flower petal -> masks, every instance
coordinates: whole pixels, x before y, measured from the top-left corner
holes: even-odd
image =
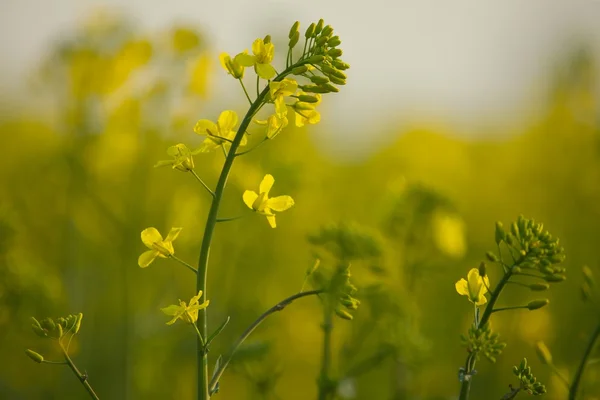
[[[175,161],[176,160],[160,160],[162,161],[158,161],[154,166],[156,168],[166,166],[170,166],[174,165]]]
[[[145,268],[149,266],[155,259],[158,255],[158,252],[155,250],[150,250],[141,254],[138,259],[138,264],[141,268]]]
[[[252,45],[252,51],[254,55],[262,55],[264,52],[265,54],[265,45],[263,39],[259,38],[255,40]]]
[[[217,130],[217,125],[213,122],[209,120],[206,119],[202,119],[197,122],[194,128],[194,132],[197,134],[202,135],[216,134]]]
[[[267,174],[263,179],[260,184],[259,189],[259,193],[264,193],[268,196],[269,193],[274,183],[274,179],[273,175]]]
[[[270,80],[271,79],[276,75],[276,71],[272,65],[268,64],[255,64],[255,70],[257,74],[257,75],[266,80]]]
[[[487,303],[487,299],[484,294],[483,292],[482,292],[474,303],[476,304],[474,305],[480,306],[486,303]]]
[[[462,277],[460,280],[455,283],[455,288],[458,294],[463,295],[469,296],[468,284],[466,280]]]
[[[235,112],[230,110],[226,110],[221,113],[218,119],[217,123],[219,130],[220,135],[227,137],[237,124],[238,122],[238,117]]]
[[[175,240],[176,239],[183,228],[177,228],[173,227],[170,231],[165,240],[165,242],[171,242]]]
[[[230,71],[228,67],[228,63],[231,61],[231,57],[226,53],[224,52],[219,55],[219,59],[222,67],[229,73],[230,73]]]
[[[149,227],[151,228],[144,229],[141,233],[141,239],[144,244],[149,248],[151,249],[154,247],[152,247],[154,243],[159,242],[163,240],[161,235],[157,229],[153,227]]]
[[[250,55],[245,52],[239,54],[234,57],[234,62],[236,62],[240,65],[245,67],[249,67],[254,65],[256,61],[256,57],[252,55]]]
[[[189,305],[191,306],[195,304],[197,304],[203,293],[203,291],[201,290],[199,290],[198,294],[194,296],[190,299]]]
[[[255,201],[259,196],[256,192],[248,190],[246,190],[243,194],[243,200],[246,205],[251,209],[253,209],[253,205]]]
[[[272,228],[276,228],[276,222],[275,215],[267,215],[266,217],[269,223]]]
[[[169,316],[174,316],[181,312],[181,306],[175,305],[170,305],[164,308],[161,308],[161,311],[165,314]]]
[[[293,199],[289,196],[283,195],[285,196],[280,196],[267,199],[267,207],[279,212],[285,211],[290,208],[295,204]]]

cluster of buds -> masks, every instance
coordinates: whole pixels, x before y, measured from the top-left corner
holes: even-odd
[[[81,324],[83,313],[73,315],[69,315],[66,317],[60,317],[55,320],[49,318],[45,318],[40,321],[33,317],[32,318],[32,329],[35,334],[43,338],[49,338],[59,340],[65,335],[70,334],[74,335],[79,331]]]
[[[351,274],[349,270],[350,266],[349,264],[345,266],[339,266],[333,275],[327,291],[330,295],[335,304],[335,313],[341,318],[348,320],[352,320],[354,316],[349,312],[357,310],[360,304],[359,300],[353,297],[357,293],[357,289],[350,281]]]
[[[517,376],[520,382],[520,389],[526,392],[531,395],[535,396],[545,394],[546,390],[545,386],[534,377],[531,371],[531,367],[527,365],[527,360],[528,359],[524,358],[519,365],[513,367],[513,372],[515,376]]]
[[[461,335],[461,340],[469,353],[474,353],[478,359],[480,354],[483,354],[490,362],[495,363],[498,357],[502,352],[502,350],[506,347],[506,343],[500,342],[499,339],[499,334],[492,331],[488,322],[484,325],[479,327],[471,326],[468,332],[468,336]]]
[[[358,226],[351,224],[341,223],[323,226],[318,232],[309,236],[308,241],[312,244],[326,250],[337,260],[346,262],[357,260],[370,260],[375,259],[381,256],[383,252],[381,243],[374,234]]]
[[[512,254],[516,253],[516,257],[517,261],[512,268],[513,274],[518,274],[524,270],[532,270],[540,272],[542,274],[541,278],[550,283],[561,282],[567,278],[564,276],[565,268],[556,265],[564,261],[565,257],[563,247],[559,245],[559,239],[555,238],[547,231],[543,230],[543,224],[537,223],[532,219],[527,219],[519,215],[518,221],[511,223],[510,232],[504,230],[502,223],[496,222],[495,242],[499,245],[504,242]],[[498,256],[490,252],[486,254],[490,261],[498,262]],[[536,286],[531,290],[545,290],[540,286]]]

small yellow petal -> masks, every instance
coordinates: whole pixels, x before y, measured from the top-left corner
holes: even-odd
[[[144,229],[141,233],[141,239],[144,244],[149,248],[151,249],[154,247],[152,247],[154,243],[159,242],[163,240],[161,235],[157,229],[153,227],[149,227],[151,228]]]
[[[269,223],[272,228],[276,228],[276,222],[275,215],[267,215],[266,217]]]
[[[246,205],[251,209],[253,209],[253,205],[255,201],[259,196],[256,192],[247,190],[243,193],[243,200]]]
[[[177,228],[173,227],[170,231],[165,240],[167,242],[171,242],[175,240],[176,239],[183,228]]]
[[[255,64],[255,71],[262,79],[269,80],[273,78],[276,74],[276,69],[275,71],[274,67],[269,64]]]
[[[265,193],[268,198],[268,194],[272,187],[274,183],[274,178],[271,174],[267,174],[260,183],[259,190],[260,193]]]
[[[458,293],[458,294],[463,295],[469,296],[468,284],[466,280],[463,278],[460,279],[460,280],[455,283],[455,288]]]
[[[216,134],[218,130],[217,125],[213,122],[209,120],[205,119],[202,119],[197,122],[194,128],[194,132],[197,134],[202,135],[212,135]]]
[[[141,268],[145,268],[149,266],[155,259],[158,255],[159,253],[155,250],[150,250],[141,254],[138,259],[138,264]]]
[[[238,116],[234,111],[228,110],[222,112],[219,117],[217,124],[219,128],[219,131],[222,136],[227,137],[237,124],[238,122]]]
[[[290,208],[295,204],[293,199],[289,196],[280,196],[276,197],[267,199],[267,207],[268,207],[276,211],[281,212],[286,210]]]

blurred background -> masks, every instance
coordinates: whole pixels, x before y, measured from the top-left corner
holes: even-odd
[[[236,54],[267,33],[274,37],[277,66],[283,62],[289,27],[298,19],[302,30],[321,17],[341,36],[344,60],[350,64],[348,84],[339,94],[324,96],[321,124],[301,129],[291,127],[267,145],[236,161],[221,211],[228,215],[247,214],[240,193],[257,186],[266,172],[275,175],[274,195],[292,194],[297,205],[280,216],[275,231],[256,215],[217,226],[209,272],[210,326],[217,327],[228,315],[233,319],[211,348],[213,360],[264,310],[301,288],[306,270],[322,250],[306,239],[335,231],[339,241],[369,250],[357,255],[352,270],[362,304],[352,322],[335,320],[334,369],[340,399],[457,399],[459,370],[467,355],[459,340],[471,321],[472,306],[455,292],[454,283],[482,260],[486,251],[494,248],[494,221],[510,224],[520,213],[542,222],[566,247],[567,282],[552,287],[549,306],[536,312],[520,311],[493,317],[494,328],[509,345],[496,364],[480,361],[472,399],[500,398],[515,383],[510,368],[527,356],[537,377],[548,385],[547,399],[565,399],[565,388],[535,356],[534,342],[546,341],[561,372],[572,376],[600,311],[580,299],[581,266],[586,264],[600,274],[600,257],[597,252],[600,230],[600,1],[510,1],[495,5],[465,0],[452,3],[369,1],[235,1],[207,4],[190,1],[3,1],[0,16],[0,132],[3,142],[0,163],[0,368],[0,399],[79,399],[87,395],[65,367],[35,364],[22,353],[28,347],[56,360],[59,352],[31,332],[30,319],[84,312],[82,330],[71,347],[74,358],[102,399],[192,399],[195,392],[195,346],[193,332],[183,324],[168,326],[159,308],[194,295],[195,277],[171,260],[159,260],[143,271],[136,264],[144,248],[138,234],[151,225],[165,233],[173,226],[185,227],[174,246],[179,257],[195,265],[210,198],[190,175],[152,167],[171,145],[182,142],[194,148],[202,140],[191,131],[198,118],[216,119],[223,108],[245,113],[245,98],[237,83],[220,68],[218,53]],[[320,358],[322,310],[316,298],[302,299],[260,326],[222,381],[217,399],[314,399]],[[196,171],[213,187],[223,162],[221,153],[196,156]],[[600,399],[600,363],[586,369],[582,399]],[[536,295],[512,287],[501,301],[502,305],[524,304]],[[492,284],[500,272],[490,269]]]

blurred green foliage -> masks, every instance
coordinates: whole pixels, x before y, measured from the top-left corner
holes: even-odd
[[[291,127],[270,144],[236,161],[221,209],[232,217],[246,211],[240,195],[269,172],[276,177],[279,191],[293,195],[297,205],[282,217],[275,231],[261,218],[251,216],[217,226],[209,273],[210,325],[215,328],[229,315],[231,322],[210,349],[213,360],[265,309],[300,289],[306,269],[314,263],[314,247],[306,237],[326,239],[338,233],[326,227],[343,222],[352,235],[335,239],[352,250],[370,255],[354,263],[352,271],[361,304],[352,321],[336,320],[334,334],[335,368],[341,398],[374,399],[454,399],[458,391],[458,369],[466,356],[459,337],[469,328],[471,308],[454,290],[454,282],[477,264],[492,246],[495,220],[512,220],[521,213],[543,221],[566,247],[568,270],[577,271],[582,264],[600,267],[600,131],[599,99],[593,59],[584,51],[568,56],[542,115],[503,137],[468,141],[456,139],[449,128],[420,126],[398,133],[398,140],[360,163],[337,163],[319,150],[319,126],[307,132]],[[48,359],[60,357],[31,333],[30,318],[84,312],[83,326],[71,347],[74,359],[102,398],[191,399],[195,390],[195,341],[187,326],[167,327],[159,308],[194,294],[195,278],[171,260],[161,260],[143,272],[135,263],[144,248],[138,236],[149,225],[166,232],[172,225],[185,227],[177,241],[178,256],[195,264],[210,198],[189,175],[152,167],[170,145],[198,140],[191,132],[196,119],[216,117],[206,113],[216,56],[199,32],[180,26],[153,36],[143,36],[120,19],[97,19],[59,44],[43,65],[36,94],[52,97],[52,118],[31,113],[18,118],[2,115],[0,134],[5,138],[0,163],[0,344],[0,397],[10,399],[76,399],[86,395],[65,367],[34,364],[22,351],[31,347]],[[321,351],[321,310],[316,298],[300,300],[262,325],[222,379],[218,399],[314,399]],[[572,374],[599,312],[579,300],[581,277],[574,274],[549,294],[551,305],[536,312],[521,311],[495,317],[494,328],[509,345],[495,364],[481,362],[472,394],[474,399],[497,398],[506,393],[514,361],[526,357],[548,389],[547,399],[565,399],[565,388],[535,358],[534,342],[544,340],[552,349],[557,368]],[[222,162],[221,154],[196,156],[196,171],[213,187]],[[591,364],[583,381],[584,399],[600,399],[600,364]],[[237,86],[230,82],[231,104],[243,107],[244,99]],[[517,287],[505,292],[517,301],[528,294]],[[490,270],[492,284],[501,272]],[[324,108],[322,118],[333,118]]]

